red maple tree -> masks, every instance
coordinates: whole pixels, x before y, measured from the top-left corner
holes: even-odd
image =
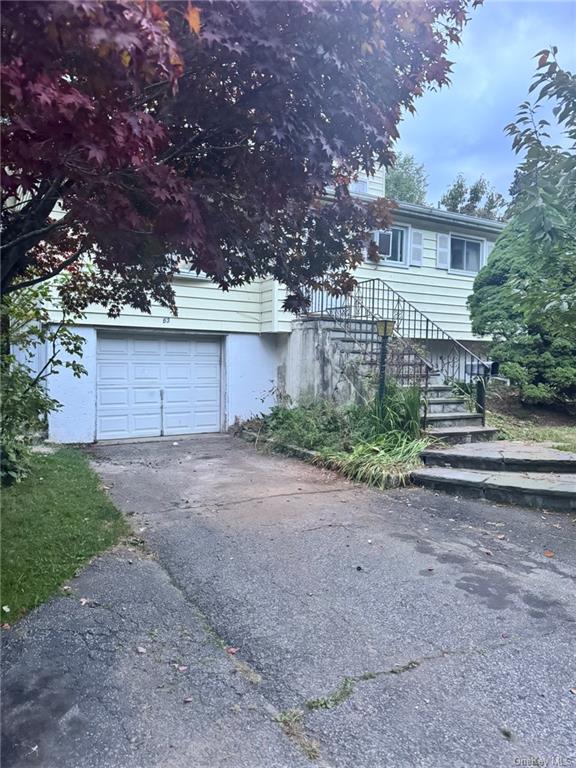
[[[387,222],[388,210],[382,202],[369,205],[350,198],[347,185],[359,170],[369,173],[390,162],[401,116],[428,87],[447,83],[450,67],[445,55],[450,41],[457,41],[466,18],[467,0],[365,0],[324,3],[319,0],[178,3],[146,0],[46,0],[2,3],[2,294],[62,274],[57,287],[65,307],[79,311],[91,302],[101,303],[114,315],[126,304],[147,311],[153,301],[175,309],[171,280],[181,265],[206,274],[224,289],[271,274],[288,287],[287,309],[302,308],[306,286],[321,284],[341,291],[350,285],[352,268],[360,261],[369,231]]]

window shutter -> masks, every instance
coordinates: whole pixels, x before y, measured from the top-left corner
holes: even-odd
[[[485,241],[483,250],[482,267],[486,264],[492,250],[494,246],[494,243],[487,241]]]
[[[422,266],[423,262],[423,232],[416,230],[412,230],[411,236],[410,265],[415,266]]]
[[[437,259],[436,264],[437,268],[448,270],[450,265],[450,239],[449,235],[437,233]]]

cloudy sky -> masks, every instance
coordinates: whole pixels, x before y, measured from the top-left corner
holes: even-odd
[[[401,137],[396,149],[414,154],[418,161],[424,164],[429,174],[429,201],[434,205],[459,171],[474,180],[483,173],[499,191],[506,195],[518,160],[510,148],[510,141],[503,131],[504,126],[514,119],[517,105],[526,98],[535,66],[534,53],[556,44],[561,65],[572,71],[576,70],[576,0],[485,0],[484,5],[471,12],[471,19],[463,34],[462,44],[450,51],[449,58],[454,62],[451,86],[435,93],[429,93],[418,101],[418,111],[415,117],[407,117],[400,127]]]

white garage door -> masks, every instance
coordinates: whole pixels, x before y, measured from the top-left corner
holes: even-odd
[[[220,412],[221,350],[220,341],[165,337],[98,335],[97,390],[97,439],[109,439],[218,432],[221,424]]]

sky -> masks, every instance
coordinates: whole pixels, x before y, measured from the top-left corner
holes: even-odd
[[[528,89],[537,63],[533,56],[542,49],[557,45],[560,65],[572,71],[576,71],[576,0],[485,0],[484,5],[470,12],[471,19],[464,31],[461,45],[450,49],[448,58],[454,62],[451,86],[427,94],[417,101],[417,115],[406,117],[400,127],[400,137],[395,150],[411,153],[426,168],[429,178],[428,200],[434,205],[460,171],[472,182],[483,174],[501,194],[507,194],[519,158],[511,151],[511,140],[504,133],[504,127],[514,120],[518,104],[528,98]]]

